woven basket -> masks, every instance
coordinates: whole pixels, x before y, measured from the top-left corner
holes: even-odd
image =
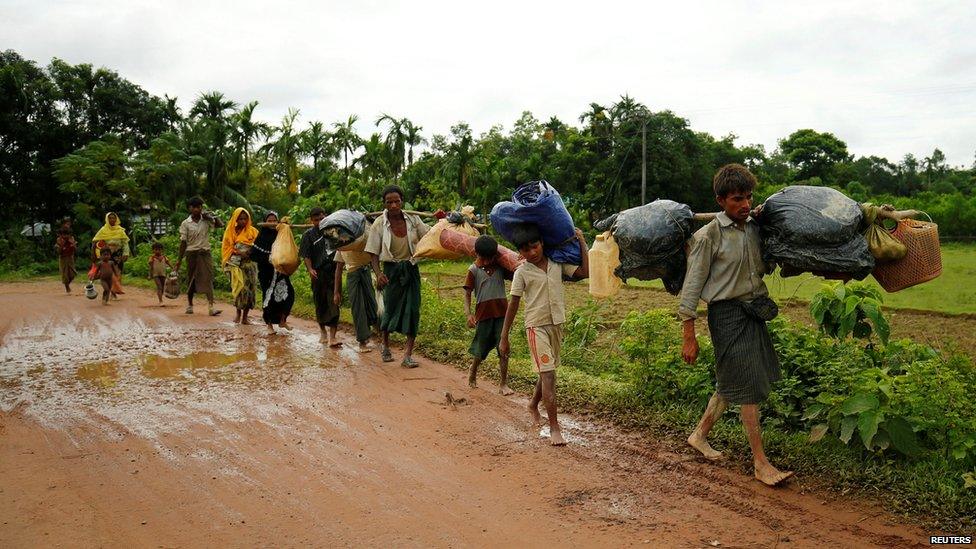
[[[872,273],[884,290],[890,293],[932,280],[942,273],[942,263],[937,224],[911,219],[905,219],[898,222],[891,235],[906,245],[908,252],[903,259],[877,265]]]

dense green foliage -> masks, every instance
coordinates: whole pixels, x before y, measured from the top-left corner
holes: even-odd
[[[580,226],[640,202],[641,129],[647,127],[647,200],[664,197],[684,202],[700,211],[714,209],[709,182],[717,167],[729,162],[744,162],[759,176],[762,197],[789,183],[832,185],[859,199],[921,208],[941,224],[944,236],[976,235],[976,177],[972,169],[949,167],[938,148],[922,160],[910,154],[897,163],[878,157],[854,157],[838,136],[803,128],[782,139],[777,149],[768,153],[762,146],[738,144],[735,134],[718,138],[692,129],[685,118],[669,111],[653,112],[627,95],[610,105],[590,104],[576,121],[541,120],[526,111],[508,130],[499,125],[477,136],[464,121],[456,124],[447,135],[425,135],[421,126],[406,118],[385,114],[372,121],[378,130],[365,137],[357,134],[357,115],[330,124],[317,121],[301,122],[299,110],[290,110],[277,126],[259,121],[257,102],[239,103],[216,91],[200,94],[187,113],[179,112],[175,98],[154,96],[110,70],[54,60],[45,68],[9,50],[0,54],[0,198],[8,206],[10,227],[72,215],[79,233],[96,228],[105,210],[118,210],[126,227],[151,218],[178,219],[184,198],[200,193],[212,207],[246,205],[286,211],[306,196],[331,208],[378,209],[378,190],[395,181],[406,188],[409,205],[419,209],[449,208],[467,202],[483,214],[522,181],[545,178],[557,185]]]

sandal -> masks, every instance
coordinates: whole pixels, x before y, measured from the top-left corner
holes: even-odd
[[[405,357],[401,363],[402,368],[415,368],[419,367],[419,363],[415,361],[412,357]]]
[[[389,348],[384,348],[382,352],[382,361],[385,362],[393,362],[393,358],[392,353]]]

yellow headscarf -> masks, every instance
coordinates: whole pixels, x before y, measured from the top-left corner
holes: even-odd
[[[105,216],[105,223],[96,233],[92,239],[92,242],[115,240],[126,242],[128,242],[129,238],[121,225],[121,221],[114,212],[108,212]],[[109,223],[109,215],[116,215],[117,222],[114,226]]]
[[[234,211],[230,219],[226,225],[222,241],[222,264],[227,264],[231,257],[235,244],[241,243],[252,247],[258,234],[258,230],[252,224],[253,217],[243,207],[238,207]],[[241,213],[246,213],[248,217],[245,227],[239,232],[236,231],[236,223]]]

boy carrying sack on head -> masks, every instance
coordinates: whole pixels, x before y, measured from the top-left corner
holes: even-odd
[[[560,361],[560,350],[562,338],[562,324],[566,321],[563,279],[580,280],[588,277],[588,261],[587,244],[581,231],[577,228],[575,233],[581,249],[582,263],[579,267],[555,262],[544,256],[542,242],[537,226],[530,224],[515,227],[512,241],[526,260],[514,273],[511,291],[511,298],[506,313],[499,350],[501,355],[508,356],[510,351],[509,334],[522,298],[526,301],[524,321],[530,351],[536,371],[539,375],[534,394],[527,408],[536,424],[542,424],[542,419],[537,407],[541,400],[545,405],[549,422],[551,443],[555,446],[565,445],[557,419],[555,373]]]
[[[477,368],[494,348],[499,355],[499,394],[508,395],[514,393],[507,385],[508,355],[498,349],[508,305],[505,288],[505,280],[512,277],[511,273],[497,265],[498,247],[497,241],[490,236],[482,235],[475,242],[476,261],[469,267],[464,287],[465,291],[465,310],[469,328],[475,328],[475,334],[468,352],[474,357],[469,372],[469,387],[477,388]],[[476,299],[475,311],[471,311],[472,291]]]
[[[780,471],[769,462],[764,452],[759,421],[758,405],[767,399],[773,383],[781,378],[779,363],[766,324],[779,312],[761,277],[773,269],[762,262],[759,229],[753,221],[751,209],[756,178],[746,167],[738,164],[728,164],[719,169],[712,182],[716,201],[724,210],[692,236],[678,314],[683,323],[683,359],[690,365],[696,361],[699,353],[695,325],[699,300],[708,303],[707,321],[715,353],[716,388],[699,423],[686,442],[708,459],[717,460],[723,456],[707,442],[707,435],[730,403],[741,405],[740,416],[754,457],[754,476],[762,482],[773,487],[794,475],[792,471]]]

